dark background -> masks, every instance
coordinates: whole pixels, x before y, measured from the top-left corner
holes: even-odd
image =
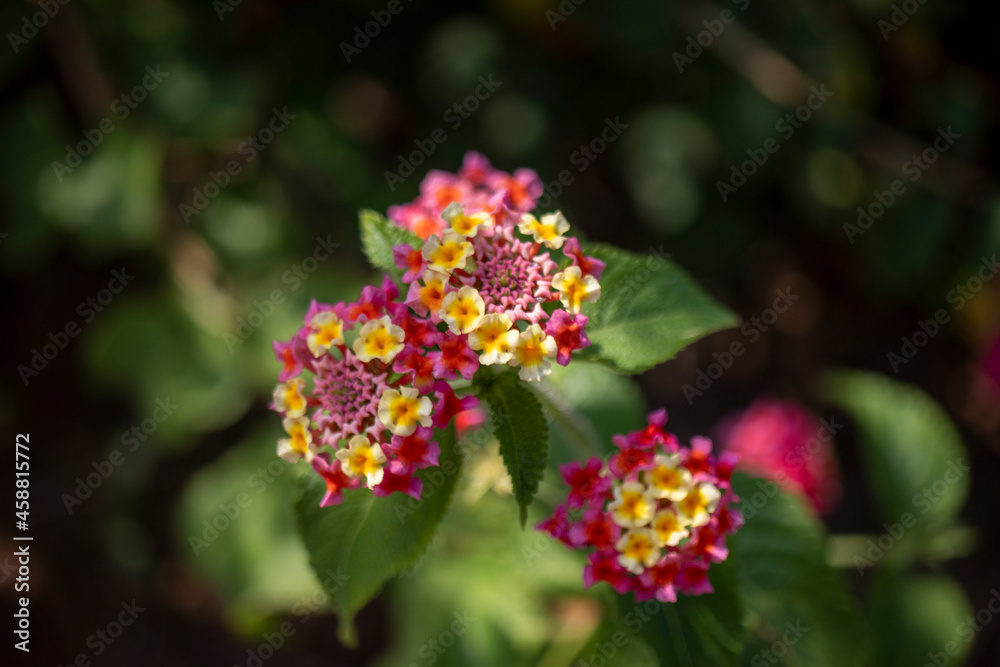
[[[941,567],[957,577],[975,610],[1000,583],[997,557],[1000,391],[984,377],[978,362],[1000,330],[1000,285],[995,278],[955,313],[945,296],[997,251],[1000,232],[997,166],[998,57],[995,15],[975,4],[929,2],[886,40],[876,24],[893,12],[887,1],[750,3],[745,12],[733,4],[586,1],[552,28],[554,3],[541,0],[418,3],[402,0],[402,10],[347,63],[341,46],[386,3],[245,1],[220,15],[210,2],[72,0],[19,49],[0,47],[0,276],[4,306],[0,424],[12,451],[15,433],[31,435],[31,664],[68,664],[81,652],[102,665],[240,665],[298,593],[316,588],[298,562],[296,595],[269,583],[286,562],[274,544],[294,550],[288,473],[251,508],[284,532],[256,532],[242,524],[195,558],[188,538],[218,503],[252,489],[251,474],[271,461],[279,427],[265,405],[277,373],[269,340],[288,336],[312,295],[330,301],[350,297],[372,274],[359,248],[356,211],[410,201],[428,167],[456,171],[466,150],[482,150],[500,168],[534,167],[548,184],[568,169],[574,181],[553,199],[581,235],[640,251],[662,249],[744,319],[759,316],[787,286],[802,298],[691,406],[681,390],[741,333],[717,333],[639,379],[648,406],[665,405],[682,437],[702,432],[761,393],[795,399],[829,415],[813,392],[820,372],[835,365],[874,370],[922,387],[948,411],[965,439],[975,473],[964,518],[976,542]],[[336,642],[332,615],[312,621],[268,665],[368,664],[398,634],[384,596],[361,614],[361,648],[350,653]],[[828,523],[835,533],[879,533],[851,428],[837,438],[846,494]],[[962,136],[853,244],[844,229],[902,174],[902,165],[949,126]],[[70,514],[62,498],[100,463],[167,397],[181,406]],[[146,610],[106,654],[96,657],[86,638],[133,598]],[[886,357],[941,307],[952,320],[896,374]],[[726,7],[738,17],[680,73],[672,56]],[[773,136],[781,147],[724,202],[716,184]],[[448,138],[393,192],[384,177],[440,126]],[[243,170],[203,211],[185,221],[181,208],[234,158]],[[811,83],[824,84],[834,95],[788,139],[774,125],[808,98]],[[18,369],[71,321],[83,330],[25,384]],[[266,125],[276,107],[296,116],[272,143],[247,163],[240,142]],[[80,165],[59,179],[52,167],[108,117],[115,127]],[[123,120],[112,103],[158,65],[170,74]],[[340,246],[299,289],[282,276],[312,253],[321,235]],[[89,322],[77,308],[124,268],[136,278]],[[502,84],[456,129],[444,113],[475,91],[480,75]],[[277,289],[288,297],[241,343],[230,342],[240,322]],[[628,128],[583,170],[575,153],[617,118]],[[997,625],[979,633],[969,665],[999,664]],[[38,6],[15,1],[0,8],[0,28],[13,33]],[[0,563],[12,556],[12,521],[0,524]],[[2,573],[5,609],[14,604],[10,574]],[[863,600],[867,582],[853,577],[854,588]]]

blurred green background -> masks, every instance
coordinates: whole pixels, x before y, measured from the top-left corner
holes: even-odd
[[[921,387],[946,409],[966,441],[975,473],[963,520],[975,529],[977,544],[941,566],[962,588],[911,585],[894,600],[964,596],[978,610],[1000,582],[996,556],[1000,425],[1000,401],[978,361],[1000,329],[1000,282],[989,279],[957,304],[947,295],[968,280],[999,245],[997,23],[984,3],[925,3],[894,32],[885,29],[895,10],[889,0],[729,2],[494,0],[482,3],[104,0],[4,3],[0,16],[7,43],[0,51],[0,276],[5,314],[0,419],[4,433],[32,435],[33,606],[37,663],[70,663],[124,600],[139,599],[148,611],[100,660],[103,664],[242,665],[290,617],[298,628],[268,665],[430,665],[425,643],[449,628],[456,611],[477,618],[461,641],[435,664],[566,665],[601,623],[600,594],[581,594],[577,555],[518,529],[495,448],[478,445],[444,527],[417,571],[395,582],[359,618],[361,646],[353,651],[340,646],[293,526],[294,478],[302,469],[274,461],[280,423],[265,407],[278,372],[269,343],[294,331],[310,299],[347,300],[375,277],[359,249],[356,211],[410,201],[428,168],[456,171],[466,150],[480,150],[502,169],[534,168],[548,185],[545,210],[560,207],[581,235],[636,250],[668,252],[717,298],[751,322],[787,287],[801,296],[704,395],[690,402],[682,390],[743,332],[718,333],[633,381],[584,363],[554,378],[603,436],[639,427],[647,409],[664,405],[680,438],[711,432],[717,421],[763,392],[793,398],[829,416],[814,387],[827,366],[863,367]],[[843,505],[827,521],[834,533],[880,533],[852,425],[837,437],[845,488]],[[888,357],[941,307],[951,320],[896,373]],[[978,634],[968,665],[1000,663],[999,624]],[[906,167],[944,127],[960,135],[926,171]],[[445,137],[402,184],[388,178],[440,127]],[[898,178],[906,187],[862,235],[844,228],[889,194]],[[250,141],[278,112],[286,119],[266,145]],[[584,152],[609,123],[621,127],[597,154]],[[539,497],[550,507],[563,491],[551,473]],[[96,471],[98,481],[80,503],[65,500]],[[8,527],[0,527],[0,560],[13,554]],[[754,172],[723,198],[719,182],[740,183],[732,169]],[[99,473],[115,449],[124,459],[106,479]],[[482,78],[500,85],[470,106]],[[833,94],[806,111],[813,85]],[[873,594],[869,580],[853,577],[859,600]],[[336,244],[329,260],[311,263],[317,247]],[[135,277],[117,294],[115,270]],[[157,400],[177,404],[166,418]]]

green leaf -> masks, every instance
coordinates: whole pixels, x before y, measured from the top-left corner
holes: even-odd
[[[965,621],[972,618],[973,612],[961,587],[950,577],[930,575],[898,575],[890,570],[881,570],[872,591],[870,601],[870,611],[877,640],[877,666],[882,667],[907,667],[932,663],[929,654],[937,654],[937,663],[957,667],[963,664],[975,636],[974,627]]]
[[[738,554],[737,569],[749,626],[756,636],[745,654],[745,665],[771,664],[781,653],[786,654],[783,663],[827,667],[864,665],[869,654],[870,638],[839,573],[825,563],[825,530],[798,498],[779,492],[774,485],[738,474],[733,479],[734,489],[741,498],[740,508],[746,516],[746,524],[729,540]]]
[[[414,566],[429,544],[445,514],[461,468],[461,458],[457,450],[453,429],[435,432],[441,449],[440,466],[419,471],[418,475],[423,481],[422,501],[400,493],[378,499],[368,490],[345,491],[341,505],[321,508],[319,504],[325,492],[325,484],[318,475],[307,475],[302,483],[302,495],[296,506],[299,528],[310,556],[310,563],[329,596],[333,607],[340,615],[340,638],[349,646],[356,642],[353,626],[354,615],[374,597],[389,579]]]
[[[961,469],[967,464],[965,448],[956,429],[942,408],[916,387],[896,382],[880,374],[845,370],[828,373],[824,384],[826,397],[849,414],[861,431],[861,452],[884,519],[896,523],[908,512],[916,518],[916,525],[910,533],[915,537],[953,522],[966,500],[970,481],[968,472]]]
[[[523,384],[516,371],[508,370],[494,375],[487,373],[478,373],[475,379],[479,397],[489,403],[492,429],[500,445],[500,452],[512,481],[514,496],[520,508],[520,523],[524,528],[527,518],[527,510],[537,490],[544,473],[548,458],[549,432],[547,421],[540,404],[534,393]]]
[[[619,604],[626,626],[641,627],[638,634],[653,648],[661,667],[732,667],[738,664],[744,648],[743,610],[736,575],[736,557],[732,555],[725,562],[711,565],[708,576],[715,590],[712,594],[690,597],[679,593],[676,603],[658,603],[651,601],[649,605],[658,604],[658,610],[644,616],[640,615],[647,603],[636,604],[631,598],[620,597]]]
[[[612,602],[601,624],[568,664],[572,666],[602,664],[606,667],[660,667],[659,662],[652,647],[638,632],[642,626],[651,616],[646,614],[641,603],[630,602],[623,598],[619,602],[621,611]]]
[[[584,303],[582,312],[590,318],[586,329],[592,345],[579,353],[583,357],[601,361],[622,372],[639,373],[670,359],[686,346],[714,332],[735,326],[739,320],[733,313],[709,297],[686,273],[670,260],[658,255],[644,256],[601,244],[587,244],[582,252],[608,263],[601,279],[602,295],[596,303]]]
[[[420,246],[421,242],[417,236],[408,230],[398,227],[376,211],[364,209],[359,213],[361,239],[363,249],[370,263],[376,268],[394,275],[400,274],[394,262],[392,248],[397,245],[408,244],[415,248]]]

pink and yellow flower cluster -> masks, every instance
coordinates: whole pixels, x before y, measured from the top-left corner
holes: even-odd
[[[538,198],[543,194],[544,186],[536,172],[530,169],[518,169],[512,174],[493,168],[486,156],[475,152],[468,152],[457,174],[435,170],[429,172],[420,185],[420,194],[413,202],[390,207],[387,212],[389,219],[399,226],[410,230],[423,240],[433,235],[441,236],[448,228],[448,222],[441,217],[448,206],[454,203],[469,211],[486,211],[494,209],[500,199],[505,199],[515,213],[526,213],[532,211]]]
[[[305,458],[326,481],[328,491],[322,505],[339,504],[344,489],[366,486],[380,497],[398,491],[421,497],[419,469],[437,465],[440,449],[432,429],[446,427],[456,415],[478,405],[475,397],[458,398],[449,381],[471,380],[481,365],[503,364],[518,367],[521,379],[539,380],[551,372],[551,358],[566,366],[573,352],[590,344],[585,331],[588,318],[580,313],[582,304],[598,300],[603,262],[583,255],[578,239],[566,236],[570,225],[559,211],[535,217],[530,212],[542,190],[536,174],[522,169],[512,175],[493,169],[482,155],[469,153],[458,175],[432,171],[424,181],[418,201],[389,210],[391,218],[425,238],[417,248],[402,244],[393,251],[408,291],[402,300],[396,285],[387,276],[381,287],[365,286],[358,302],[330,304],[313,302],[298,333],[289,341],[274,343],[275,354],[284,365],[271,407],[281,415],[287,436],[278,442],[278,455],[292,462]],[[311,387],[302,375],[305,370],[313,376]],[[551,255],[560,251],[563,269]]]
[[[583,577],[587,588],[600,580],[607,582],[619,593],[634,592],[638,600],[655,598],[664,602],[674,602],[678,591],[692,596],[713,592],[708,576],[709,565],[727,559],[726,538],[740,527],[744,519],[732,505],[737,499],[729,482],[737,457],[725,454],[718,458],[711,454],[711,442],[706,438],[693,438],[691,447],[682,447],[674,435],[665,431],[666,411],[652,412],[644,429],[613,438],[618,450],[606,463],[594,457],[585,464],[571,463],[560,469],[570,489],[566,503],[557,507],[552,516],[537,527],[572,548],[592,550]]]
[[[522,380],[539,380],[551,372],[551,358],[566,366],[573,352],[590,344],[585,331],[588,318],[581,314],[582,304],[596,302],[601,295],[600,277],[605,265],[598,259],[584,256],[577,238],[567,236],[570,225],[559,211],[537,216],[523,209],[534,204],[534,198],[520,193],[516,188],[485,193],[474,187],[476,183],[534,182],[522,171],[511,177],[491,170],[483,157],[470,153],[457,176],[433,171],[424,182],[419,204],[446,182],[469,195],[445,205],[439,213],[445,224],[427,236],[418,249],[403,244],[393,249],[397,267],[405,272],[401,280],[409,288],[404,302],[417,314],[447,328],[453,357],[467,359],[470,366],[504,364],[518,368]],[[534,193],[537,188],[526,186],[525,192]]]
[[[381,288],[365,287],[358,302],[329,305],[313,302],[306,314],[304,325],[289,342],[274,342],[275,354],[284,365],[271,407],[282,415],[287,437],[278,442],[278,455],[292,462],[305,458],[326,482],[327,492],[321,505],[339,504],[343,490],[367,486],[379,497],[398,491],[420,498],[422,487],[416,470],[437,465],[441,447],[433,440],[433,427],[444,428],[458,412],[476,407],[477,399],[470,396],[459,399],[444,378],[453,376],[439,364],[446,353],[432,348],[447,348],[443,335],[427,321],[414,316],[398,299],[397,287],[387,278]],[[313,375],[312,388],[308,387],[303,370]]]

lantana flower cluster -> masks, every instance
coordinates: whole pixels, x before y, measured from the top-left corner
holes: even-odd
[[[539,216],[519,211],[508,190],[499,192],[495,197],[465,205],[455,201],[444,208],[441,215],[448,227],[426,238],[418,249],[404,244],[394,248],[395,265],[404,272],[402,282],[409,287],[404,303],[420,316],[446,325],[450,335],[447,344],[471,359],[477,352],[479,365],[506,364],[517,368],[523,380],[539,380],[551,372],[551,358],[566,366],[573,352],[590,344],[585,331],[588,318],[581,314],[582,303],[598,301],[601,293],[599,278],[606,265],[596,258],[584,256],[578,239],[567,236],[570,224],[559,210]],[[552,256],[553,251],[562,254],[564,269]]]
[[[437,465],[441,447],[433,439],[433,427],[445,428],[457,413],[476,407],[478,400],[471,396],[459,399],[450,385],[441,378],[454,377],[447,369],[446,352],[430,350],[441,343],[442,335],[427,320],[415,317],[398,299],[397,287],[387,277],[381,288],[366,286],[358,302],[328,305],[313,301],[305,316],[304,325],[290,341],[273,343],[275,354],[284,365],[271,407],[282,415],[287,437],[278,442],[278,455],[292,463],[305,458],[326,482],[327,492],[320,505],[340,504],[344,490],[367,486],[379,497],[399,491],[420,499],[422,484],[415,471]],[[305,370],[314,376],[311,389],[302,375]]]
[[[537,527],[573,549],[591,550],[583,575],[585,587],[605,580],[619,593],[634,592],[638,601],[654,598],[663,602],[675,602],[678,591],[691,596],[713,592],[708,575],[709,566],[729,557],[725,539],[742,525],[744,519],[733,505],[737,500],[729,482],[737,458],[729,453],[717,458],[711,454],[711,441],[706,438],[692,438],[691,447],[681,447],[675,435],[665,431],[667,412],[662,410],[650,414],[646,428],[613,438],[618,450],[606,463],[595,457],[583,464],[573,462],[560,469],[570,489],[566,503],[557,507],[552,516]]]
[[[521,379],[539,380],[551,372],[551,358],[566,366],[573,352],[590,344],[585,331],[588,318],[580,313],[582,304],[598,300],[603,262],[583,255],[578,239],[566,236],[570,225],[559,211],[536,217],[529,212],[541,192],[541,183],[531,170],[517,170],[512,176],[493,169],[482,155],[469,153],[458,175],[430,172],[417,201],[391,213],[397,223],[419,232],[432,230],[426,221],[417,224],[400,210],[420,211],[441,221],[417,248],[404,244],[393,249],[407,292],[402,300],[396,285],[387,276],[381,287],[365,286],[358,302],[330,304],[313,302],[293,339],[274,343],[275,354],[284,365],[271,407],[282,415],[287,436],[278,442],[278,455],[292,462],[305,458],[327,483],[323,506],[342,502],[343,490],[366,486],[380,497],[398,491],[419,499],[422,492],[418,469],[437,465],[441,447],[433,439],[433,428],[445,428],[457,414],[473,410],[479,402],[472,395],[459,399],[449,382],[472,379],[482,365],[504,364],[518,368]],[[313,375],[310,388],[303,373]],[[550,255],[561,251],[560,263]]]

